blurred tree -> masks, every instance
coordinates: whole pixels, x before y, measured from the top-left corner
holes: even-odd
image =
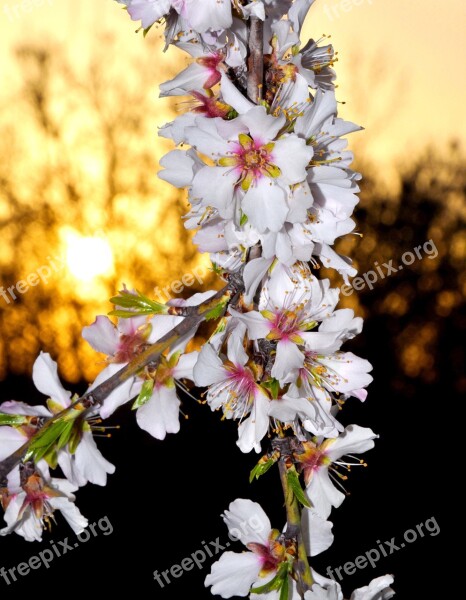
[[[81,338],[81,327],[111,308],[107,300],[124,283],[153,295],[153,286],[162,286],[190,271],[199,260],[180,219],[186,208],[183,197],[156,177],[157,158],[170,147],[167,141],[157,138],[156,127],[173,118],[172,108],[156,100],[158,82],[171,75],[159,67],[155,73],[153,57],[160,54],[159,39],[153,38],[145,40],[143,56],[131,56],[108,36],[101,38],[87,64],[82,59],[76,63],[66,57],[64,48],[45,43],[23,45],[17,49],[16,58],[22,81],[19,90],[11,90],[4,102],[1,121],[0,156],[0,231],[2,242],[0,262],[0,284],[5,290],[0,299],[0,378],[10,372],[29,373],[34,359],[40,349],[53,352],[67,380],[92,379],[101,366],[96,364],[96,355]],[[27,291],[10,287],[29,276],[33,283]]]
[[[345,305],[351,306],[366,317],[364,341],[365,348],[375,348],[374,362],[384,368],[395,391],[402,389],[409,395],[415,395],[420,382],[431,384],[442,382],[458,392],[466,390],[464,337],[466,325],[464,306],[466,295],[466,168],[466,159],[458,144],[452,142],[449,148],[429,150],[409,164],[399,167],[398,191],[391,194],[380,192],[375,166],[363,165],[361,169],[367,175],[362,186],[361,202],[357,211],[358,230],[363,237],[349,236],[339,242],[338,252],[355,256],[359,273],[376,272],[377,263],[387,273],[383,264],[391,262],[398,270],[383,279],[378,276],[372,290],[363,282],[361,290],[342,298]],[[411,265],[401,263],[405,252],[411,252],[415,258]],[[423,245],[431,239],[434,247],[429,244],[426,252]],[[419,249],[420,258],[416,255],[415,248]],[[406,256],[406,263],[413,259]]]

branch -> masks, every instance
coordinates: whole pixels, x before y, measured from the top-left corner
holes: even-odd
[[[296,540],[298,551],[298,555],[295,561],[293,569],[297,577],[297,586],[299,595],[303,598],[306,591],[310,590],[314,581],[312,576],[304,543],[302,534],[301,517],[301,509],[298,501],[294,493],[289,484],[288,477],[289,464],[293,465],[292,460],[293,448],[300,442],[294,437],[289,437],[285,438],[277,438],[272,441],[272,447],[280,452],[280,458],[278,462],[279,471],[285,502],[287,520],[287,524],[285,534],[287,538]]]
[[[100,406],[107,397],[124,382],[136,375],[145,367],[157,363],[162,353],[181,338],[199,325],[218,304],[224,298],[227,302],[242,291],[243,285],[238,278],[232,278],[229,283],[225,286],[212,297],[195,307],[196,311],[185,319],[134,359],[119,371],[94,389],[87,392],[62,411],[46,421],[39,431],[15,452],[0,463],[0,485],[4,481],[10,471],[18,465],[25,455],[30,445],[41,435],[54,424],[70,413],[74,409],[78,408],[87,409]]]
[[[263,40],[263,22],[256,17],[250,17],[248,47],[249,51],[248,64],[247,95],[252,102],[257,103],[261,100],[263,83],[264,71]]]

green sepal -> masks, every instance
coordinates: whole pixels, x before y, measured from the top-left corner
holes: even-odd
[[[248,222],[248,218],[246,214],[242,212],[241,215],[240,222],[240,226],[243,226]]]
[[[289,598],[289,580],[287,576],[283,579],[283,583],[280,592],[279,600],[288,600]]]
[[[287,471],[287,478],[288,484],[292,491],[297,501],[301,504],[307,508],[311,508],[312,506],[305,494],[302,488],[300,483],[298,474],[294,466]]]
[[[132,410],[136,410],[138,408],[142,406],[149,401],[152,395],[154,384],[153,378],[148,380],[144,381],[141,391],[138,396],[134,402],[132,406]]]
[[[143,37],[145,38],[153,26],[153,24],[151,24],[151,25],[144,29],[143,30]]]
[[[282,562],[280,566],[277,573],[274,578],[265,584],[261,586],[255,588],[251,588],[251,593],[259,594],[263,594],[278,590],[279,590],[283,587],[285,579],[288,579],[289,565],[287,562]]]
[[[269,390],[271,394],[273,399],[278,399],[279,392],[280,388],[280,384],[278,380],[274,378],[272,378],[260,384],[264,387]]]

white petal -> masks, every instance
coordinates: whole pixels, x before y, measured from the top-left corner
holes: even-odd
[[[252,302],[255,293],[257,288],[273,261],[273,258],[264,258],[260,258],[254,259],[247,264],[244,269],[243,276],[245,284],[245,301],[248,303]]]
[[[249,356],[244,349],[244,339],[246,332],[246,326],[244,322],[240,322],[233,330],[230,334],[228,341],[228,358],[234,364],[244,366],[248,360]]]
[[[9,456],[23,445],[28,439],[16,429],[12,427],[6,426],[0,426],[0,461],[2,461]]]
[[[336,507],[340,506],[345,498],[345,495],[335,488],[331,481],[326,467],[322,467],[315,471],[309,484],[306,489],[309,498],[316,513],[324,519],[328,517],[331,511],[332,506]]]
[[[358,454],[364,452],[373,448],[375,444],[373,440],[379,437],[369,428],[361,427],[357,425],[349,425],[341,436],[339,436],[335,442],[327,447],[326,453],[332,461],[334,461],[347,454]]]
[[[184,131],[187,143],[214,160],[220,157],[227,156],[230,148],[226,140],[219,133],[217,127],[218,118],[210,119],[202,117],[196,117],[195,122],[195,126],[187,126]]]
[[[251,224],[256,228],[258,232],[263,233],[268,229],[272,231],[279,231],[285,222],[289,209],[286,200],[286,195],[285,190],[275,183],[276,180],[268,177],[263,177],[249,188],[242,202],[242,210],[247,216]]]
[[[33,380],[36,387],[39,391],[59,404],[63,407],[67,407],[70,403],[71,392],[65,390],[62,385],[58,377],[57,368],[57,364],[48,353],[41,352],[34,364],[33,369]]]
[[[210,344],[205,344],[201,350],[193,372],[194,377],[194,381],[197,386],[208,386],[212,384],[219,383],[227,378],[227,374],[222,361],[217,354],[214,349]]]
[[[238,428],[238,439],[237,444],[243,453],[248,453],[254,449],[258,454],[261,450],[261,446],[260,442],[267,433],[269,425],[269,420],[268,413],[270,405],[270,401],[266,395],[260,391],[255,395],[254,403],[249,416],[241,422]]]
[[[158,176],[159,178],[168,182],[178,188],[183,188],[191,185],[194,175],[194,162],[187,152],[180,150],[173,150],[165,155],[160,161],[160,166],[164,169],[158,172]]]
[[[315,556],[325,551],[332,545],[334,538],[332,531],[333,523],[321,518],[313,509],[303,509],[302,518],[302,528],[303,538],[308,556]]]
[[[138,393],[137,387],[133,387],[136,379],[132,377],[119,386],[105,398],[99,412],[102,418],[106,419],[120,406],[127,402]],[[112,363],[100,372],[88,391],[95,389],[99,385],[108,379],[123,368],[124,364],[116,364]]]
[[[262,508],[259,504],[248,499],[243,499],[239,498],[231,503],[223,516],[223,520],[227,526],[232,537],[242,542],[245,546],[252,542],[264,545],[268,545],[271,528],[270,520]]]
[[[277,117],[267,114],[265,107],[261,106],[256,106],[245,114],[241,116],[242,122],[245,123],[248,128],[251,135],[256,141],[267,142],[275,138],[284,125],[286,120],[283,115]]]
[[[351,600],[388,600],[394,596],[394,591],[389,586],[393,583],[394,579],[392,575],[384,575],[371,581],[369,585],[355,590],[351,596]]]
[[[73,502],[70,502],[67,498],[61,497],[50,498],[49,502],[53,508],[60,510],[63,516],[77,536],[88,526],[88,521],[80,512]]]
[[[223,598],[230,598],[234,596],[244,597],[248,595],[251,587],[257,578],[261,568],[260,558],[252,552],[245,552],[240,554],[231,552],[225,552],[218,561],[212,565],[210,574],[205,578],[205,586],[212,586],[211,593],[219,595]]]
[[[107,482],[107,473],[111,474],[115,472],[115,466],[105,459],[98,448],[91,432],[85,431],[75,453],[75,459],[77,468],[89,482],[98,485],[105,486]]]
[[[224,102],[234,108],[239,114],[243,114],[253,108],[254,104],[242,94],[225,73],[222,73],[221,82],[221,91]]]
[[[232,308],[229,308],[229,313],[241,322],[245,324],[248,330],[248,336],[250,340],[254,340],[266,337],[270,330],[271,329],[270,322],[257,311],[250,311],[246,313],[241,313]]]
[[[175,388],[169,388],[162,386],[157,389],[155,389],[151,398],[146,404],[137,409],[136,418],[138,425],[157,439],[163,440],[167,433],[176,433],[180,430],[179,415],[179,410],[180,402],[177,397]]]
[[[176,366],[173,371],[173,377],[176,379],[182,379],[186,378],[192,380],[193,380],[193,370],[195,366],[199,356],[199,352],[196,351],[185,354],[182,354]]]
[[[304,363],[304,355],[295,343],[288,340],[279,340],[277,345],[275,361],[271,373],[272,377],[282,381],[289,373],[302,367]]]
[[[280,180],[286,184],[291,185],[303,182],[306,178],[306,168],[313,155],[313,151],[312,147],[306,145],[306,141],[295,135],[290,135],[281,139],[276,142],[272,152],[272,162],[281,169]]]
[[[4,401],[0,406],[0,411],[6,414],[15,415],[39,416],[48,417],[52,416],[52,413],[44,406],[37,405],[31,406],[23,402],[13,401]]]
[[[119,334],[113,323],[105,316],[97,316],[92,325],[84,327],[82,331],[82,337],[97,351],[107,355],[112,356],[117,351],[119,340]]]
[[[238,176],[233,168],[229,167],[222,167],[218,166],[212,167],[206,166],[199,171],[194,178],[191,191],[191,197],[194,199],[201,199],[204,205],[217,208],[221,217],[228,218],[232,213],[232,203],[236,184]]]
[[[197,62],[193,62],[188,67],[183,70],[174,78],[161,84],[159,88],[160,90],[160,97],[182,95],[188,94],[192,91],[203,89],[204,85],[208,80],[210,76],[210,69]]]

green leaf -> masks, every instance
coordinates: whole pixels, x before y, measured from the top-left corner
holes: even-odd
[[[287,480],[289,486],[293,492],[296,499],[304,506],[308,508],[312,506],[302,489],[296,469],[293,467],[288,470],[287,475]]]
[[[143,385],[140,393],[137,398],[134,402],[132,406],[132,410],[136,410],[138,408],[144,405],[151,398],[154,385],[154,380],[150,379],[145,381]]]
[[[278,380],[274,378],[272,378],[262,383],[262,386],[269,390],[271,394],[273,399],[277,399],[279,394],[280,386],[280,384]]]
[[[0,413],[0,425],[19,426],[24,424],[28,422],[28,417],[23,415],[15,415]]]
[[[134,317],[135,315],[164,314],[168,314],[168,309],[167,305],[154,301],[149,298],[137,290],[135,294],[124,290],[118,295],[110,298],[110,302],[124,309],[133,309],[131,310],[124,310],[116,309],[108,314],[124,318]]]
[[[207,311],[204,315],[206,321],[212,320],[220,318],[223,314],[228,301],[230,297],[223,297],[214,307]]]
[[[246,214],[242,213],[241,212],[240,225],[241,226],[245,225],[248,221],[248,218]]]
[[[272,457],[267,460],[263,462],[259,461],[251,471],[249,479],[249,483],[252,483],[253,479],[259,479],[263,475],[278,461],[278,455],[277,458]]]

